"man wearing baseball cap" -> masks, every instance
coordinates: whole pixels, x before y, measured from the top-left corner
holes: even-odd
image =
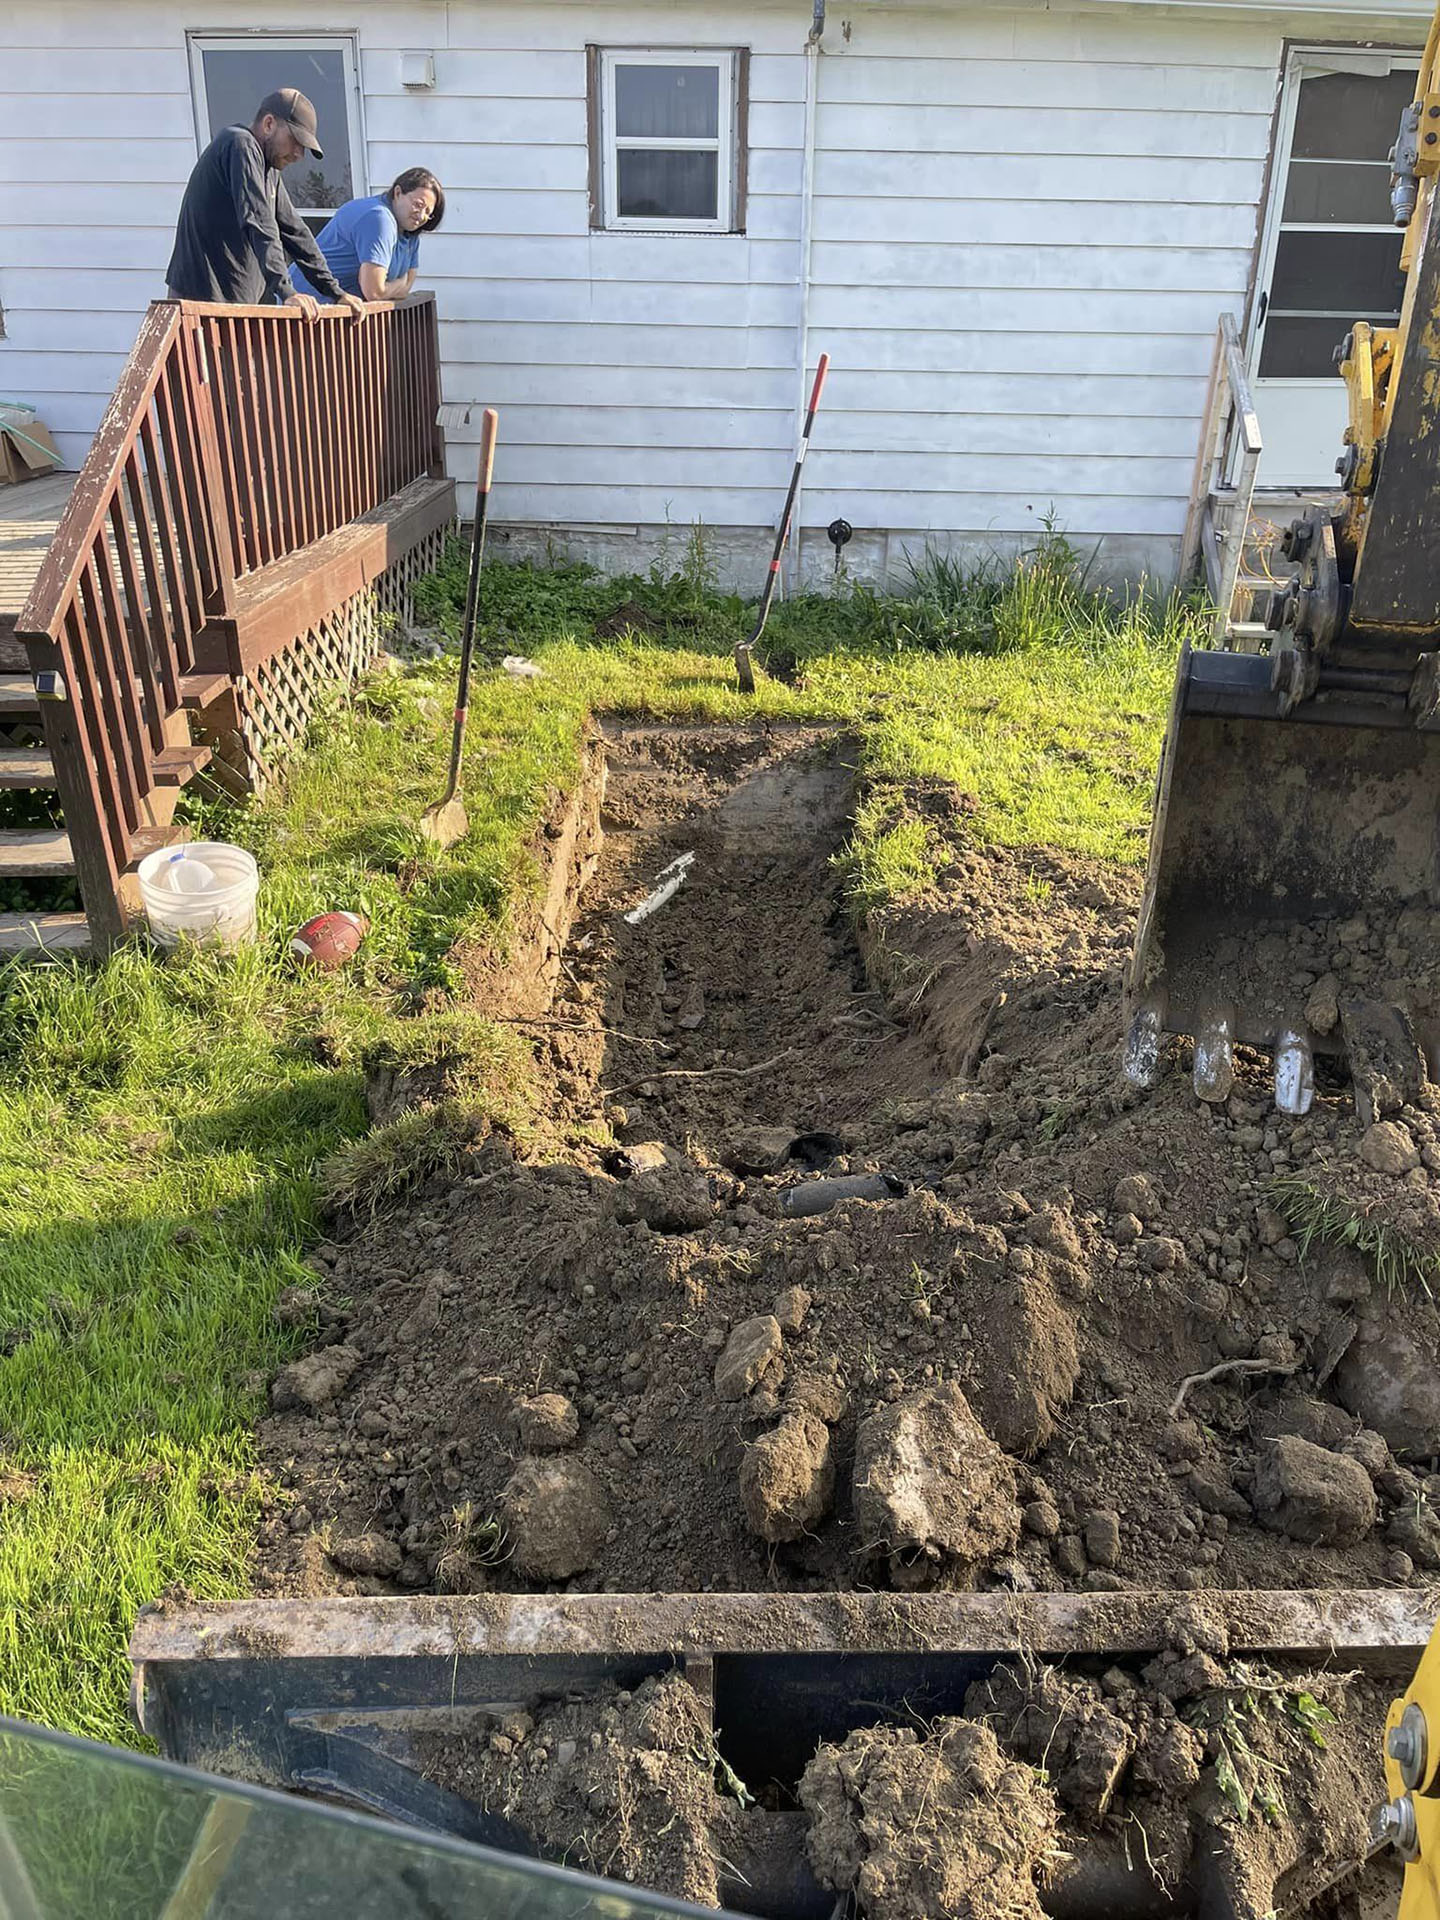
[[[312,285],[359,316],[364,304],[339,286],[309,230],[296,213],[281,178],[282,170],[307,153],[322,158],[314,106],[297,88],[275,90],[263,100],[250,127],[232,126],[221,131],[201,156],[190,177],[181,208],[167,282],[171,299],[256,305],[277,301],[300,307],[308,320],[319,316],[315,299],[296,291],[289,277],[289,262],[297,262]]]

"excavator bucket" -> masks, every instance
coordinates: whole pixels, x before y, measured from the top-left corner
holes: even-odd
[[[1220,1101],[1229,1093],[1237,1042],[1273,1054],[1280,1110],[1303,1113],[1310,1103],[1315,1052],[1345,1054],[1360,1090],[1382,1078],[1408,1097],[1440,1045],[1440,831],[1440,735],[1418,727],[1403,705],[1362,704],[1338,690],[1287,714],[1272,682],[1271,656],[1187,650],[1181,658],[1157,787],[1146,889],[1127,984],[1126,1072],[1137,1086],[1154,1080],[1165,1033],[1194,1036],[1196,1089],[1202,1098]]]

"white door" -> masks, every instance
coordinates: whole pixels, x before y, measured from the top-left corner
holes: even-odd
[[[1398,319],[1402,287],[1399,258],[1402,235],[1390,220],[1388,158],[1403,110],[1413,98],[1417,55],[1331,48],[1290,52],[1286,75],[1252,328],[1251,364],[1264,448],[1260,482],[1263,487],[1333,487],[1347,419],[1344,387],[1333,362],[1334,350],[1357,318],[1383,325]]]

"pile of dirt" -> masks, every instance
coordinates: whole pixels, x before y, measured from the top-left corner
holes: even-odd
[[[970,1688],[961,1714],[856,1728],[841,1741],[819,1743],[792,1792],[798,1813],[774,1812],[774,1786],[739,1779],[710,1728],[708,1704],[678,1672],[619,1689],[495,1708],[465,1734],[421,1734],[416,1758],[425,1777],[470,1802],[544,1856],[710,1906],[727,1897],[743,1910],[758,1890],[765,1911],[779,1884],[804,1895],[805,1879],[853,1900],[865,1920],[1038,1920],[1057,1893],[1064,1909],[1145,1910],[1196,1889],[1239,1915],[1303,1910],[1362,1864],[1368,1847],[1366,1811],[1382,1789],[1380,1742],[1387,1696],[1364,1676],[1274,1669],[1216,1658],[1180,1631],[1175,1647],[1143,1666],[1119,1662],[1091,1676],[1037,1663],[1003,1664]],[[796,1879],[795,1847],[807,1863]]]
[[[1121,988],[1139,877],[1084,861],[972,845],[962,807],[918,794],[940,856],[933,896],[851,931],[837,871],[853,795],[845,741],[760,726],[687,734],[639,728],[611,738],[600,864],[565,948],[554,1005],[529,1028],[554,1095],[548,1133],[524,1155],[494,1136],[399,1219],[318,1250],[314,1286],[282,1304],[315,1327],[319,1349],[278,1375],[260,1442],[275,1491],[259,1537],[255,1586],[274,1592],[915,1588],[1358,1588],[1432,1581],[1440,1557],[1440,1313],[1419,1288],[1386,1294],[1362,1248],[1367,1218],[1427,1258],[1440,1166],[1440,1112],[1429,1086],[1367,1129],[1334,1080],[1301,1122],[1272,1111],[1268,1063],[1241,1053],[1234,1094],[1218,1110],[1195,1101],[1184,1059],[1143,1099],[1118,1081]],[[1147,1674],[1146,1711],[1102,1677],[1052,1783],[1063,1826],[1125,1817],[1163,1879],[1204,1839],[1237,1899],[1269,1877],[1306,1887],[1305,1856],[1344,1852],[1379,1783],[1340,1776],[1379,1753],[1371,1703],[1333,1677],[1301,1689],[1365,1735],[1353,1749],[1261,1702],[1241,1714],[1256,1779],[1247,1784],[1230,1740]],[[953,1824],[967,1794],[1008,1793],[1054,1691],[995,1721],[998,1756],[971,1729],[852,1737],[810,1783],[834,1841],[818,1872],[860,1887],[873,1912],[1019,1912],[1057,1843],[1043,1797],[1028,1796],[991,1905],[959,1849],[916,1850],[900,1872],[885,1836],[884,1801],[921,1767]],[[1313,1196],[1357,1225],[1346,1244],[1301,1245]],[[680,891],[644,915],[657,875],[692,854]],[[704,1850],[682,1838],[681,1887],[706,1889]],[[1271,1768],[1286,1774],[1286,1821],[1263,1798]],[[585,1858],[630,1862],[609,1826]],[[1232,1815],[1255,1844],[1248,1866],[1225,1835]],[[1125,1751],[1124,1782],[1104,1797],[1104,1763]],[[484,1760],[485,1795],[507,1793],[495,1755]],[[554,1789],[557,1831],[569,1827],[570,1788]]]
[[[478,1736],[421,1735],[417,1754],[424,1776],[519,1830],[543,1855],[586,1871],[651,1887],[707,1907],[720,1904],[720,1861],[742,1850],[740,1800],[721,1796],[708,1714],[697,1692],[679,1675],[666,1675],[630,1691],[608,1689],[584,1699],[538,1703],[533,1714],[519,1707],[495,1713],[493,1726]]]
[[[967,844],[963,815],[931,828],[950,843],[932,900],[871,920],[863,960],[839,907],[836,867],[851,798],[845,743],[795,733],[635,731],[612,742],[599,873],[571,933],[556,1001],[533,1035],[556,1092],[552,1143],[524,1160],[495,1138],[406,1218],[319,1253],[316,1292],[283,1310],[318,1315],[328,1344],[278,1377],[262,1444],[283,1489],[261,1537],[259,1584],[294,1592],[571,1586],[674,1590],[783,1585],[1360,1586],[1425,1579],[1439,1568],[1440,1314],[1423,1295],[1385,1298],[1354,1248],[1301,1249],[1274,1196],[1277,1178],[1366,1205],[1372,1181],[1430,1202],[1427,1165],[1388,1177],[1362,1161],[1363,1130],[1341,1089],[1296,1124],[1267,1109],[1263,1062],[1250,1062],[1225,1109],[1202,1107],[1179,1070],[1141,1101],[1116,1082],[1120,982],[1136,893],[1132,874]],[[695,857],[680,893],[632,926],[657,874],[683,852]],[[809,1214],[846,1179],[877,1194]],[[1430,1113],[1402,1116],[1435,1157]]]

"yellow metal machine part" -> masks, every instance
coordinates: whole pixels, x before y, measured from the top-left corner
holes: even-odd
[[[1385,1733],[1385,1772],[1390,1801],[1380,1812],[1378,1834],[1396,1845],[1406,1863],[1399,1920],[1436,1920],[1440,1913],[1440,1630],[1437,1626],[1408,1691],[1392,1703]]]

